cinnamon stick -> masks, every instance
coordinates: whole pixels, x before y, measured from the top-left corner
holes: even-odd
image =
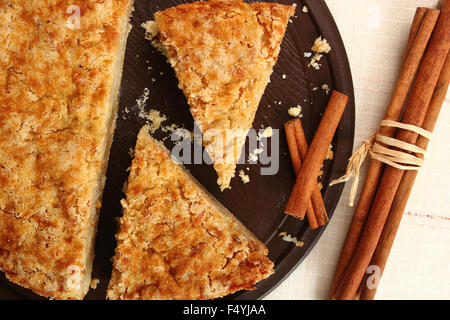
[[[417,25],[419,19],[422,23],[415,37],[413,30],[411,33],[415,39],[408,54],[400,74],[389,105],[385,114],[384,120],[388,120],[399,121],[401,114],[404,105],[428,43],[439,16],[439,10],[428,9],[424,17],[421,17],[421,14],[417,14],[413,23],[413,27]],[[335,294],[337,288],[341,282],[345,272],[353,255],[359,240],[368,216],[380,179],[384,166],[380,161],[371,159],[367,177],[356,208],[346,239],[344,243],[338,263],[331,291],[331,299]],[[388,137],[393,137],[396,129],[388,127],[381,127],[379,133]]]
[[[399,185],[405,171],[388,166],[383,174],[374,202],[356,250],[347,270],[336,292],[335,299],[352,299],[359,287],[375,250]],[[422,126],[427,110],[450,47],[450,2],[447,1],[442,10],[419,71],[401,122],[417,126]],[[418,134],[416,133],[400,129],[396,135],[396,139],[412,144],[416,143]]]
[[[426,14],[430,9],[423,7],[418,7],[415,14],[412,25],[411,26],[405,52],[404,60],[406,60],[408,55],[412,48],[415,39],[417,35],[422,24]]]
[[[292,163],[296,176],[299,174],[302,165],[302,161],[300,153],[300,149],[297,142],[296,135],[296,130],[295,126],[293,122],[289,122],[285,124],[285,132],[289,150],[291,157]],[[308,205],[306,214],[309,225],[312,230],[317,229],[319,226],[316,217],[316,215],[311,201]]]
[[[314,188],[317,183],[317,178],[329,147],[348,101],[348,97],[341,93],[334,91],[309,149],[309,151],[302,166],[285,210],[285,213],[301,219],[305,216]]]
[[[404,212],[417,175],[419,171],[407,171],[404,176],[394,199],[389,215],[382,233],[377,247],[372,258],[370,265],[375,265],[379,267],[381,275],[383,274],[392,246]],[[450,55],[447,58],[439,79],[427,112],[422,128],[428,131],[433,132],[448,90],[450,79]],[[366,281],[363,281],[362,290],[360,300],[372,300],[375,296],[377,288],[371,289],[365,285]],[[421,136],[417,140],[416,146],[426,150],[428,146],[429,140]]]
[[[326,210],[321,191],[318,182],[314,186],[313,192],[311,198],[312,205],[313,207],[318,224],[320,227],[325,225],[329,220]],[[296,140],[299,147],[300,152],[300,156],[303,162],[306,159],[308,152],[309,147],[303,127],[300,119],[296,119],[292,121],[295,128]]]
[[[302,162],[298,145],[296,140],[295,129],[295,128],[292,122],[289,122],[284,125],[285,129],[285,133],[290,154],[292,163],[296,176],[297,176],[301,168]]]

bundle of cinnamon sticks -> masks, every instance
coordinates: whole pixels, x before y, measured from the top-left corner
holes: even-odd
[[[368,175],[341,253],[330,296],[331,299],[374,299],[377,285],[385,266],[418,171],[414,169],[410,171],[397,168],[371,158]],[[418,8],[411,28],[403,66],[384,119],[420,128],[430,132],[434,130],[450,81],[450,64],[448,56],[450,45],[450,0],[445,2],[441,11],[427,8]],[[427,147],[429,140],[416,132],[402,127],[383,126],[379,129],[378,134],[424,149]],[[377,276],[372,278],[372,272]],[[421,154],[415,155],[420,158]]]
[[[336,130],[349,99],[345,94],[334,91],[314,137],[310,147],[308,147],[308,143],[299,118],[291,121],[285,124],[285,131],[289,149],[294,169],[297,179],[284,212],[302,220],[306,215],[310,226],[313,230],[324,225],[329,221],[317,179]]]

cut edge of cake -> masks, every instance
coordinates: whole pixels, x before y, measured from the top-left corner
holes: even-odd
[[[119,51],[117,57],[114,75],[114,80],[111,98],[111,112],[110,114],[108,135],[104,145],[104,154],[103,167],[99,177],[98,187],[92,201],[93,205],[92,212],[92,217],[91,230],[89,230],[89,237],[87,251],[86,274],[82,282],[82,295],[78,298],[82,299],[87,293],[91,286],[93,264],[95,255],[95,243],[101,207],[101,203],[106,180],[106,176],[111,148],[115,131],[120,99],[120,91],[123,68],[128,36],[132,27],[130,23],[130,18],[134,9],[134,0],[129,0],[128,9],[121,22],[121,29],[124,30],[120,38]]]

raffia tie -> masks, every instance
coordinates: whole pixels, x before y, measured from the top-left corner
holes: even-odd
[[[372,158],[395,168],[403,170],[420,170],[424,163],[424,157],[426,150],[416,146],[397,139],[384,136],[377,133],[362,143],[362,144],[349,160],[348,166],[344,176],[331,182],[330,186],[346,182],[353,178],[350,195],[349,205],[353,207],[359,182],[360,169],[369,153]],[[390,120],[382,120],[381,126],[398,128],[414,132],[428,139],[431,139],[432,133],[419,127]],[[388,146],[397,148],[403,150],[400,151],[387,148],[380,144],[381,143]],[[421,157],[413,155],[410,152],[421,155]]]

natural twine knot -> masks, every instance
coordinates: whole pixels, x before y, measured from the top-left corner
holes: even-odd
[[[424,157],[426,150],[394,138],[387,137],[377,133],[366,139],[349,160],[348,166],[344,176],[331,182],[330,186],[346,182],[353,178],[350,195],[349,206],[354,206],[354,202],[356,195],[360,178],[360,169],[366,158],[367,154],[370,154],[371,158],[401,170],[420,170],[424,163]],[[383,120],[380,126],[393,127],[411,131],[430,139],[433,133],[416,126],[389,120]],[[380,144],[401,149],[401,151],[391,149]],[[422,156],[416,156],[410,152],[421,155]]]

